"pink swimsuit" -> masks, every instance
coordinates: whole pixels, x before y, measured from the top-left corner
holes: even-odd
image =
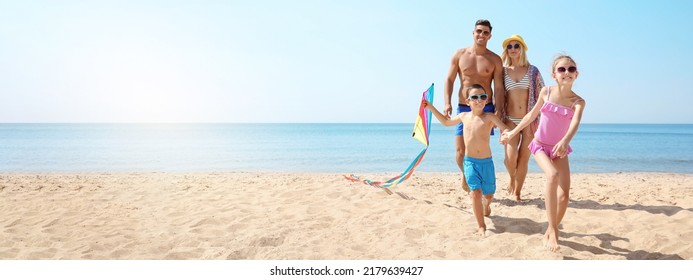
[[[550,154],[554,146],[564,137],[568,130],[574,114],[573,106],[582,99],[577,100],[569,107],[553,103],[549,101],[550,93],[550,87],[548,87],[547,99],[540,110],[541,114],[538,128],[534,135],[534,139],[528,146],[533,155],[540,151],[542,151],[553,160],[558,157]],[[566,155],[571,153],[572,150],[569,145]]]

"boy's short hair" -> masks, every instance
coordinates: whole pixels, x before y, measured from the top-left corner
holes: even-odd
[[[469,95],[470,91],[473,89],[480,89],[484,91],[485,94],[486,92],[486,91],[482,85],[480,84],[472,84],[471,86],[467,88],[467,95]]]
[[[475,26],[480,25],[489,27],[489,31],[492,31],[492,27],[490,21],[486,19],[480,19],[476,21]]]

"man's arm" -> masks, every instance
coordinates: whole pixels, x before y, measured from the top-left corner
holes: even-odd
[[[496,55],[493,77],[494,91],[494,95],[496,110],[496,115],[499,119],[503,120],[505,113],[505,92],[503,74],[503,67],[502,60]]]
[[[455,52],[452,57],[450,67],[446,79],[444,86],[444,96],[445,106],[443,112],[446,117],[450,118],[452,111],[451,99],[455,80],[459,72],[459,61],[460,55],[464,49],[460,49]]]

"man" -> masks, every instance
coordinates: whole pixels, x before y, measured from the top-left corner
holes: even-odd
[[[475,23],[475,27],[472,33],[474,42],[471,46],[457,50],[452,56],[451,64],[444,87],[445,100],[444,115],[450,119],[452,112],[452,106],[451,101],[453,86],[458,75],[461,83],[458,93],[459,103],[457,113],[472,111],[464,102],[467,98],[468,87],[474,84],[479,84],[488,90],[488,98],[483,112],[494,112],[502,121],[502,109],[504,105],[503,65],[500,56],[489,50],[486,46],[491,37],[492,26],[488,20],[480,19]],[[464,177],[463,162],[465,151],[465,147],[463,135],[463,125],[461,122],[457,127],[455,140],[456,144],[456,160],[462,174],[461,180],[462,188],[469,193],[469,187]]]

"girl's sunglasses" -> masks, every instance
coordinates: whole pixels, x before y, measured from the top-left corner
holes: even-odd
[[[483,101],[486,100],[487,100],[488,96],[487,94],[481,94],[479,95],[473,95],[469,96],[468,100],[479,100],[479,99]]]
[[[566,72],[566,70],[570,73],[574,73],[578,70],[577,69],[575,66],[571,66],[566,69],[565,67],[559,67],[555,70],[557,70],[557,72],[562,73]]]
[[[513,45],[511,44],[509,44],[505,47],[509,50],[514,48],[515,49],[519,49],[521,45],[518,43],[517,43]]]

